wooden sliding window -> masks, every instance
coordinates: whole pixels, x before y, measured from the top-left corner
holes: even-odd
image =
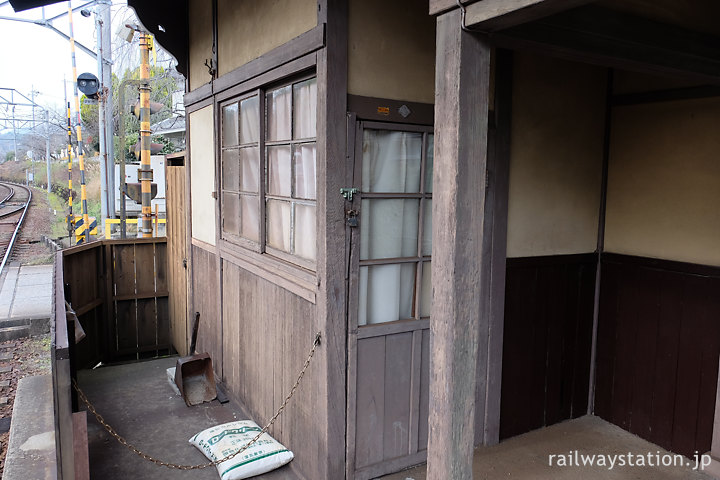
[[[314,271],[316,255],[316,118],[317,90],[315,78],[303,78],[277,87],[255,90],[223,104],[221,117],[222,141],[221,166],[222,200],[221,207],[222,239],[257,252],[270,254]]]

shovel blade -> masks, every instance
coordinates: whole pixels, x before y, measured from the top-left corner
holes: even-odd
[[[211,359],[207,353],[203,353],[180,358],[177,360],[175,374],[175,382],[179,389],[183,398],[188,406],[196,405],[211,401],[215,399],[217,395],[216,387]]]

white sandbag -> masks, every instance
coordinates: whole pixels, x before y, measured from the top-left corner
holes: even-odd
[[[280,467],[291,461],[294,457],[293,453],[265,432],[257,441],[240,454],[216,466],[222,480],[239,480],[262,474]],[[262,430],[255,422],[248,420],[227,423],[209,428],[193,436],[189,441],[196,447],[209,459],[213,461],[223,458],[237,451],[250,441]]]

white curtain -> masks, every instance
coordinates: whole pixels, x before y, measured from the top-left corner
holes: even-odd
[[[420,172],[422,145],[422,134],[417,133],[374,130],[365,130],[363,141],[363,175],[362,192],[387,193],[415,193],[420,191]],[[419,199],[364,199],[362,203],[361,232],[361,260],[403,257],[416,257],[418,252]],[[359,325],[382,323],[412,317],[416,268],[414,263],[366,266],[360,268],[360,288]]]
[[[255,143],[259,141],[259,113],[258,96],[256,95],[245,99],[240,102],[240,134],[239,138],[241,144]]]

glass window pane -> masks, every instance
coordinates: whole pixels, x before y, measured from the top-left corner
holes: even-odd
[[[291,196],[291,149],[289,145],[283,146],[275,146],[267,147],[268,155],[268,194],[289,197]]]
[[[236,103],[223,107],[222,120],[222,145],[227,146],[238,145],[238,105]]]
[[[222,219],[223,231],[227,233],[235,234],[235,235],[239,234],[239,198],[237,194],[233,193],[223,193],[222,198]]]
[[[240,198],[241,219],[240,226],[242,236],[254,241],[259,242],[259,204],[257,196],[249,195],[241,195]]]
[[[295,84],[293,87],[294,107],[293,112],[293,135],[294,139],[311,138],[316,137],[316,116],[317,92],[316,79],[314,78]]]
[[[294,156],[293,160],[294,164],[294,198],[316,199],[316,152],[315,143],[311,144],[306,144],[296,145],[294,149]]]
[[[294,227],[295,243],[294,253],[297,255],[307,259],[316,260],[316,210],[314,205],[307,205],[295,204],[295,223]]]
[[[361,230],[361,260],[372,259],[406,257],[414,257],[418,255],[418,232],[419,200],[413,199],[363,199],[361,206],[360,226]]]
[[[242,144],[255,143],[259,141],[259,103],[257,95],[240,101],[240,112],[239,116],[240,124],[240,143]]]
[[[290,252],[290,230],[291,206],[289,202],[274,200],[268,200],[266,205],[267,229],[267,244],[272,247],[283,251]]]
[[[422,254],[424,256],[432,254],[432,199],[427,199],[422,201],[424,202],[423,225]]]
[[[399,192],[412,193],[419,192],[420,186],[420,168],[422,153],[422,133],[405,132],[365,129],[363,143],[363,161],[362,191],[367,192]]]
[[[241,172],[240,187],[241,191],[257,193],[259,184],[259,167],[260,163],[258,147],[248,147],[240,149],[240,168]]]
[[[426,160],[425,183],[425,193],[432,193],[433,172],[434,150],[434,134],[429,134],[427,138]]]
[[[423,262],[420,298],[420,317],[426,317],[430,316],[432,295],[432,266],[431,262]]]
[[[222,156],[222,189],[226,191],[239,191],[239,153],[237,149],[232,149],[223,151]]]
[[[413,318],[412,311],[412,305],[414,296],[416,263],[411,263],[386,265],[364,266],[360,267],[360,288],[358,325],[375,324]]]
[[[292,103],[291,86],[287,86],[267,93],[267,131],[266,138],[270,141],[287,140],[291,139],[291,121]]]

